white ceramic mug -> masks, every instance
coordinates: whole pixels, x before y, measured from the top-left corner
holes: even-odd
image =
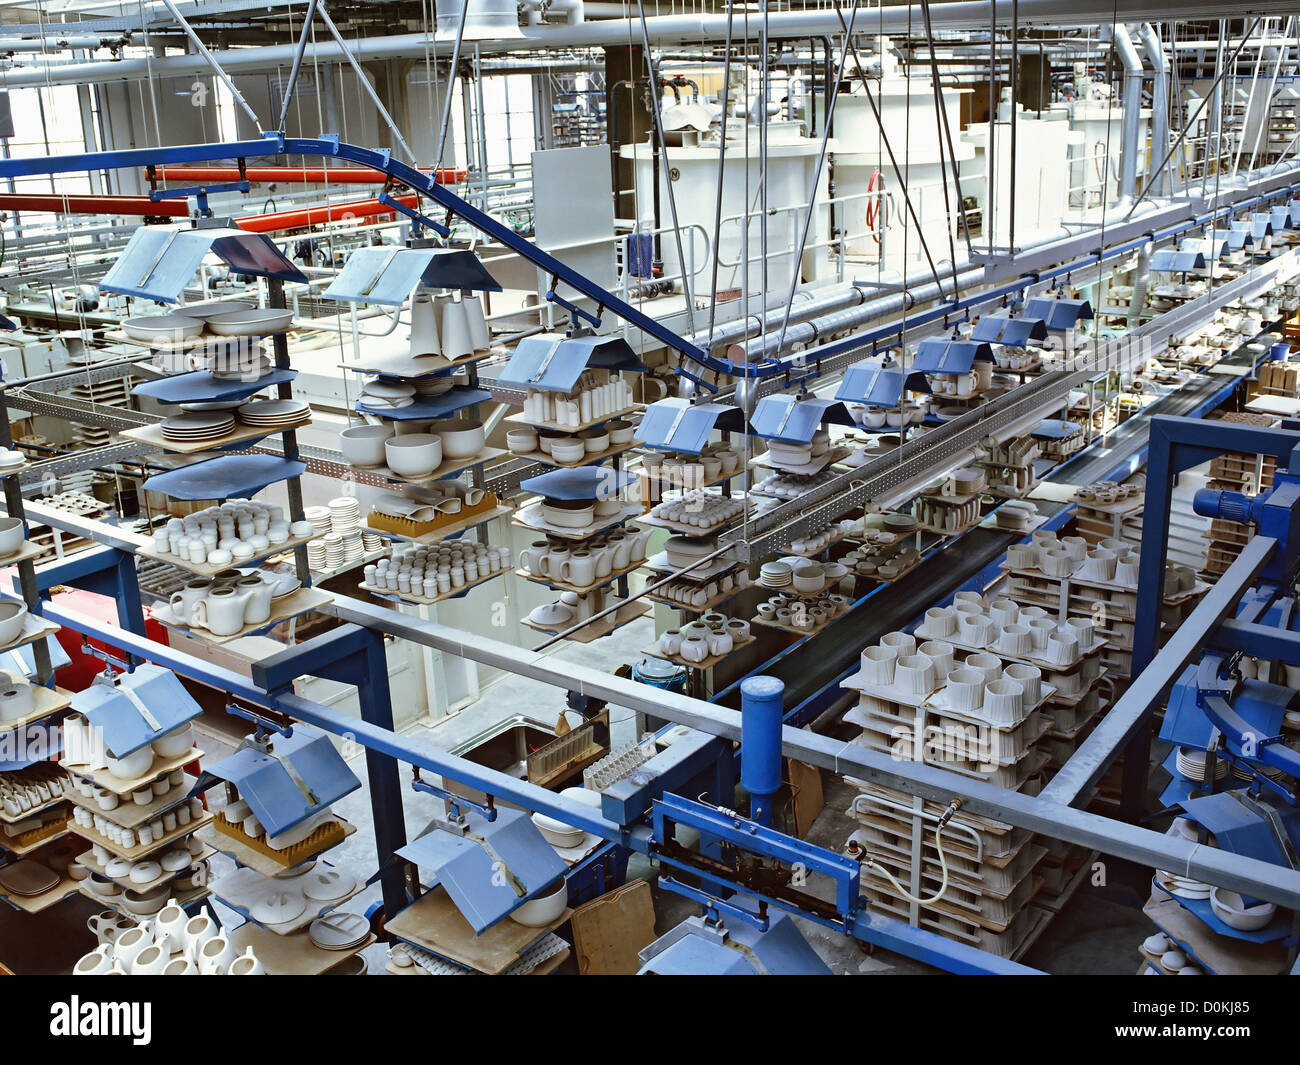
[[[248,624],[265,622],[270,618],[273,586],[259,575],[255,574],[241,579],[236,586],[238,591],[245,595],[243,606],[243,623]]]
[[[246,948],[245,952],[234,960],[229,967],[229,975],[267,975],[262,963],[255,955],[251,946]]]
[[[593,553],[587,550],[577,550],[570,553],[568,557],[559,565],[559,575],[560,579],[577,586],[584,587],[591,584],[595,580],[597,561]]]

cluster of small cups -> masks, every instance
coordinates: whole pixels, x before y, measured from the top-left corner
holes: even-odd
[[[473,583],[488,575],[498,573],[511,563],[509,552],[501,547],[466,542],[453,544],[425,545],[398,544],[393,547],[390,557],[365,567],[363,572],[368,586],[402,594],[434,598]]]
[[[196,564],[204,563],[221,566],[251,559],[294,537],[311,533],[310,523],[291,523],[285,520],[283,509],[277,505],[243,501],[230,501],[186,516],[168,519],[166,526],[153,534],[153,551]]]

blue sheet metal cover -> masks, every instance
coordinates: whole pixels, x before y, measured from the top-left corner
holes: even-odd
[[[440,395],[425,397],[416,396],[412,403],[404,407],[374,407],[367,405],[364,398],[356,400],[355,409],[360,412],[372,414],[382,418],[395,421],[408,420],[426,420],[446,417],[468,407],[492,400],[491,393],[485,389],[457,386]]]
[[[638,975],[730,976],[758,975],[752,963],[741,951],[730,948],[712,939],[690,934],[681,937],[645,962],[638,971]]]
[[[34,643],[15,647],[0,655],[0,669],[12,673],[16,671],[30,678],[36,675],[33,652]],[[72,663],[70,656],[55,635],[49,635],[44,640],[49,654],[52,668],[57,669]]]
[[[305,462],[262,454],[240,454],[224,456],[174,469],[147,479],[143,485],[146,490],[159,492],[180,500],[221,500],[247,497],[274,483],[302,475],[306,469]]]
[[[324,294],[328,299],[392,306],[402,306],[422,281],[431,287],[494,291],[501,291],[500,287],[472,253],[453,249],[411,249],[380,246],[356,249],[349,257],[343,268]]]
[[[1201,825],[1215,837],[1215,846],[1219,849],[1288,867],[1291,861],[1274,833],[1267,818],[1256,806],[1261,806],[1273,810],[1282,822],[1292,849],[1297,846],[1297,838],[1300,834],[1300,811],[1274,804],[1267,794],[1253,800],[1234,790],[1187,800],[1182,805],[1189,819]]]
[[[743,432],[745,428],[744,414],[739,408],[717,403],[693,403],[688,399],[672,397],[648,405],[636,432],[647,447],[698,455],[715,431]]]
[[[335,748],[330,737],[319,730],[297,723],[291,736],[273,735],[270,755],[251,748],[244,748],[225,760],[206,767],[208,772],[235,785],[269,836],[281,833],[323,810],[362,785]]]
[[[1059,298],[1054,296],[1042,295],[1030,298],[1023,313],[1026,318],[1040,318],[1045,321],[1048,329],[1056,331],[1064,331],[1074,326],[1078,321],[1092,319],[1094,315],[1088,300]]]
[[[1029,340],[1041,341],[1047,338],[1046,322],[1036,318],[1015,318],[1008,315],[988,314],[981,316],[972,329],[970,340],[991,343],[997,342],[1009,346],[1024,347]]]
[[[907,373],[899,366],[883,367],[875,363],[863,363],[849,368],[845,374],[835,398],[842,401],[860,403],[873,406],[898,407],[904,389],[927,393],[932,392],[925,374],[915,372]]]
[[[1199,251],[1182,250],[1173,248],[1166,248],[1155,251],[1151,259],[1150,268],[1155,271],[1170,272],[1187,272],[1195,270],[1202,270],[1207,266],[1203,253]]]
[[[1291,208],[1285,206],[1272,208],[1270,212],[1270,217],[1274,232],[1285,229],[1293,228]]]
[[[465,814],[469,832],[463,835],[437,828],[395,852],[430,872],[448,894],[476,933],[481,933],[564,876],[567,866],[523,811],[498,806],[496,821],[488,822],[474,810]]]
[[[1207,749],[1216,731],[1203,710],[1197,703],[1197,667],[1193,665],[1186,668],[1173,685],[1160,731],[1160,739],[1178,746]]]
[[[219,379],[208,371],[198,371],[160,378],[135,385],[132,389],[132,395],[148,397],[164,404],[232,400],[247,397],[269,386],[292,381],[297,375],[297,371],[290,369],[274,369],[256,380],[249,382]]]
[[[116,757],[123,757],[148,745],[163,735],[182,726],[200,715],[203,710],[171,671],[145,662],[130,673],[118,675],[114,684],[98,681],[72,696],[71,708],[81,713],[101,732],[105,746]]]
[[[970,340],[933,337],[920,342],[912,367],[912,371],[936,374],[962,374],[969,373],[975,361],[994,361],[990,344]]]
[[[800,399],[794,396],[777,394],[761,398],[750,420],[753,432],[763,438],[792,443],[810,443],[823,422],[838,424],[855,424],[841,401],[816,398]]]
[[[276,278],[304,283],[308,280],[294,264],[283,255],[266,235],[227,228],[193,229],[187,226],[150,226],[137,229],[126,247],[99,284],[102,290],[137,296],[171,304],[195,275],[208,252],[214,253],[238,273]]]
[[[1081,432],[1081,427],[1076,423],[1054,419],[1048,419],[1041,423],[1032,430],[1031,436],[1049,439],[1064,439],[1075,435]]]
[[[18,324],[8,317],[0,313],[0,330],[12,332],[19,329]]]
[[[498,379],[500,384],[536,390],[567,394],[573,391],[583,373],[590,367],[641,372],[647,369],[622,337],[583,336],[570,338],[557,333],[544,333],[522,339]]]
[[[1272,215],[1268,212],[1257,212],[1252,214],[1249,224],[1251,232],[1256,242],[1262,241],[1265,237],[1271,236],[1273,232]]]
[[[556,469],[520,482],[520,489],[548,498],[559,500],[608,499],[616,496],[636,479],[631,475],[610,467],[598,466],[586,466],[572,469]]]

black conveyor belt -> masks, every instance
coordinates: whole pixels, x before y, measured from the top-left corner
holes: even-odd
[[[862,648],[877,642],[884,634],[902,628],[936,602],[947,597],[1005,553],[1009,545],[1023,539],[1023,534],[976,527],[934,554],[908,574],[884,587],[817,636],[804,639],[757,671],[784,681],[787,712],[838,681],[853,665]],[[1050,473],[1044,480],[1079,484],[1102,479],[1145,447],[1148,435],[1146,425],[1152,414],[1185,415],[1240,384],[1244,378],[1205,373],[1135,414],[1099,442]],[[715,696],[716,703],[737,709],[740,705],[739,682]],[[1221,361],[1220,365],[1249,366],[1254,356],[1243,348]],[[1039,502],[1040,513],[1056,514],[1065,504]]]

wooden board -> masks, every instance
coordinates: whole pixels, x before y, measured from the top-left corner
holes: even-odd
[[[627,452],[639,446],[641,442],[634,440],[628,443],[612,445],[599,452],[586,452],[582,458],[575,461],[563,462],[540,450],[528,452],[511,452],[513,457],[559,468],[572,469],[596,464],[606,459]]]
[[[443,888],[439,885],[386,923],[386,931],[398,938],[480,972],[496,976],[517,961],[524,950],[548,930],[553,930],[569,920],[573,911],[566,908],[556,921],[546,928],[534,928],[521,925],[506,917],[477,935]]]
[[[638,600],[621,604],[618,610],[584,626],[566,638],[578,643],[587,644],[650,612],[650,604]],[[521,624],[540,632],[555,634],[573,627],[572,623],[565,623],[563,629],[542,627],[526,619],[521,619]]]
[[[0,894],[1,899],[18,909],[29,914],[39,913],[78,892],[77,882],[64,875],[54,887],[38,895],[31,896]]]
[[[249,441],[284,432],[302,428],[310,424],[310,417],[286,425],[271,427],[250,425],[238,422],[234,429],[224,435],[193,441],[172,440],[164,436],[160,422],[120,431],[119,436],[151,445],[172,453],[183,454],[196,454],[219,449],[238,442]]]
[[[138,547],[135,554],[161,561],[201,576],[212,576],[234,567],[248,567],[279,555],[288,555],[294,548],[318,537],[317,533],[313,531],[309,536],[291,537],[283,543],[271,545],[266,552],[257,553],[247,560],[237,560],[229,564],[195,563],[169,553],[156,552],[151,546]]]
[[[205,811],[202,816],[183,826],[179,825],[171,832],[164,832],[163,836],[146,844],[138,844],[126,849],[95,830],[82,825],[70,824],[69,829],[88,842],[100,844],[114,855],[133,862],[170,847],[173,843],[185,838],[210,821],[213,815],[210,811]]]
[[[51,689],[38,685],[32,685],[32,691],[34,702],[33,710],[22,718],[0,721],[0,733],[16,730],[65,709],[70,705],[72,693],[59,688]]]
[[[559,425],[553,422],[539,421],[531,421],[526,418],[523,412],[519,411],[507,416],[504,420],[511,424],[549,430],[571,434],[575,434],[587,428],[595,427],[611,420],[620,419],[636,413],[643,409],[642,404],[633,404],[622,410],[613,412],[572,425]]]
[[[355,947],[344,950],[327,950],[314,945],[307,931],[286,935],[278,935],[252,922],[248,922],[232,930],[227,929],[225,934],[238,954],[251,946],[269,975],[320,975],[374,943],[376,937],[372,934]]]
[[[635,880],[583,905],[572,912],[571,927],[580,975],[635,975],[642,964],[637,953],[655,940],[655,914],[650,886],[645,880]]]
[[[800,839],[804,838],[825,805],[821,774],[817,767],[794,759],[787,759],[787,766],[793,797],[795,833]]]
[[[1206,925],[1167,894],[1153,889],[1152,897],[1142,910],[1159,929],[1190,953],[1191,957],[1211,973],[1229,975],[1277,975],[1287,970],[1287,952],[1281,943],[1259,944],[1230,939],[1212,932]]]
[[[454,516],[445,523],[439,522],[436,528],[418,535],[410,536],[365,524],[362,531],[398,541],[427,545],[438,543],[452,535],[511,514],[515,508],[505,504],[499,504],[483,512],[473,511],[462,516]]]
[[[459,587],[452,586],[446,593],[441,593],[433,597],[373,586],[364,581],[360,582],[358,587],[377,597],[419,605],[433,605],[440,602],[460,597],[482,584],[505,573],[504,568],[478,577],[473,581],[467,581]]]
[[[320,854],[338,845],[343,840],[337,840],[289,865],[279,861],[224,832],[219,832],[212,824],[206,824],[194,833],[197,837],[215,849],[231,857],[241,865],[246,866],[266,876],[274,877],[315,859]],[[342,827],[345,839],[357,831],[356,826],[334,813],[333,819]]]
[[[44,553],[43,548],[25,540],[18,550],[9,555],[0,558],[0,568],[6,567],[28,559],[36,559]]]
[[[194,637],[214,644],[225,644],[244,636],[270,628],[282,621],[316,610],[333,599],[333,594],[314,587],[298,589],[287,595],[272,600],[270,614],[266,620],[245,625],[235,633],[227,635],[216,635],[203,628],[182,623],[167,606],[158,605],[151,608],[152,617],[166,627],[181,630]]]
[[[143,775],[131,780],[124,780],[113,775],[106,769],[87,770],[75,764],[63,763],[64,767],[73,775],[91,780],[97,787],[102,787],[119,795],[129,797],[131,793],[147,785],[151,785],[154,780],[203,757],[205,752],[195,746],[188,753],[168,759],[162,759],[156,756],[150,769]]]
[[[93,798],[89,799],[72,788],[65,797],[74,804],[125,828],[133,828],[142,823],[149,821],[188,800],[189,793],[197,779],[186,774],[186,781],[172,787],[163,796],[154,796],[149,803],[142,805],[136,804],[129,794],[113,810],[102,810]]]

